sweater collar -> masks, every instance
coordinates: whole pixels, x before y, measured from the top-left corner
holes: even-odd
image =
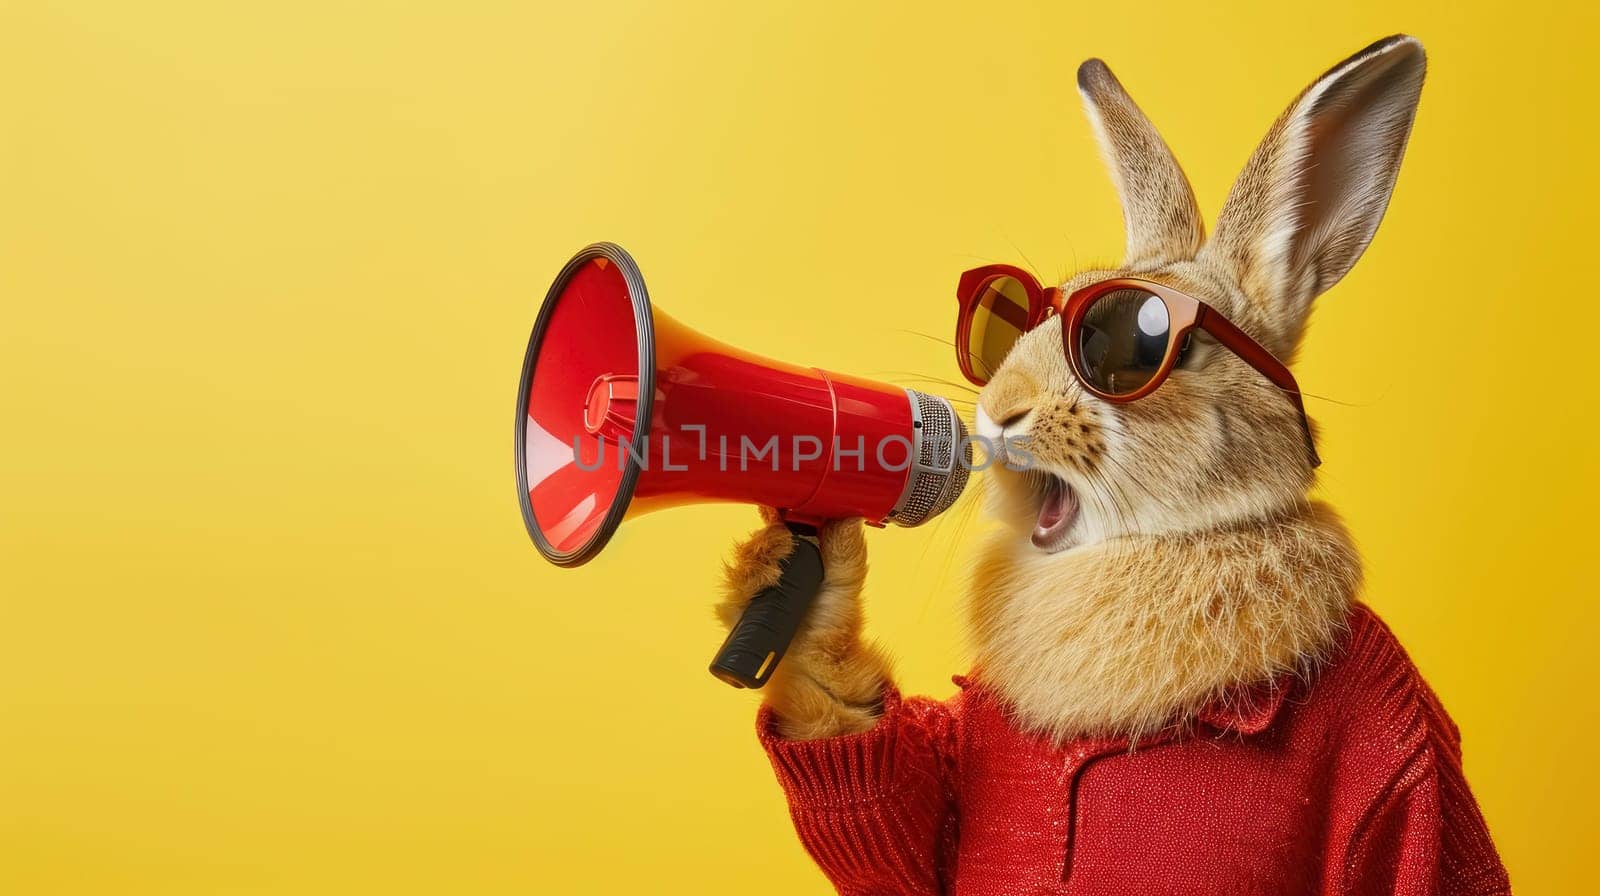
[[[1253,736],[1269,727],[1279,712],[1291,687],[1292,676],[1255,685],[1236,688],[1209,704],[1196,715],[1198,721],[1220,731]]]
[[[1280,679],[1236,688],[1210,703],[1194,716],[1197,721],[1220,732],[1251,736],[1266,730],[1276,718],[1286,699],[1294,680],[1291,675]],[[975,688],[981,691],[987,691],[978,681],[978,671],[974,670],[968,675],[953,675],[951,681],[963,690]]]

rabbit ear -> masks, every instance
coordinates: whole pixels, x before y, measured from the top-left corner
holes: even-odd
[[[1224,205],[1209,252],[1216,251],[1231,268],[1248,296],[1261,304],[1279,351],[1288,352],[1297,343],[1313,299],[1339,281],[1355,264],[1374,235],[1389,202],[1413,122],[1426,67],[1424,49],[1413,37],[1398,35],[1377,42],[1340,63],[1307,88],[1273,126],[1247,164]]]
[[[1204,226],[1189,182],[1163,139],[1102,60],[1090,59],[1079,67],[1077,78],[1084,105],[1120,197],[1126,232],[1126,267],[1153,267],[1167,262],[1192,259],[1204,241]]]

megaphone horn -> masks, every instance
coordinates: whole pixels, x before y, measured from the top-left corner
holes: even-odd
[[[860,517],[875,525],[916,526],[949,508],[965,486],[973,457],[966,430],[947,399],[892,385],[769,359],[711,339],[652,307],[639,268],[625,250],[612,243],[596,243],[580,251],[563,267],[546,296],[528,341],[517,398],[515,456],[519,501],[529,535],[545,559],[560,566],[579,566],[599,554],[624,520],[647,512],[690,503],[733,501],[777,507],[796,539],[779,584],[752,600],[710,667],[714,675],[737,686],[760,687],[770,679],[822,581],[822,566],[813,536],[827,520]]]

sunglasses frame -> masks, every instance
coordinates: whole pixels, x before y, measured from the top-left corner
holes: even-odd
[[[1086,391],[1107,402],[1125,404],[1148,396],[1161,386],[1174,370],[1191,333],[1198,328],[1206,332],[1265,377],[1289,398],[1299,415],[1312,468],[1320,465],[1300,389],[1291,371],[1269,351],[1207,303],[1163,284],[1137,277],[1114,278],[1087,285],[1066,296],[1056,287],[1043,288],[1031,274],[1012,265],[994,264],[963,272],[956,293],[960,304],[956,340],[958,359],[963,374],[976,385],[985,386],[989,378],[973,372],[971,353],[966,349],[972,324],[984,287],[997,278],[1008,277],[1023,285],[1030,303],[1025,322],[1006,320],[1025,333],[1056,313],[1062,317],[1063,351],[1077,380]],[[1165,304],[1169,319],[1169,337],[1161,364],[1149,380],[1132,392],[1123,394],[1105,392],[1093,385],[1085,371],[1078,340],[1074,338],[1093,302],[1111,293],[1129,289],[1152,293]]]

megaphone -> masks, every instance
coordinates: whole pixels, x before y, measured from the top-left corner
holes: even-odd
[[[734,686],[757,688],[767,683],[822,583],[822,564],[813,536],[827,520],[860,517],[874,525],[917,526],[948,508],[963,490],[972,464],[971,446],[961,420],[945,398],[852,376],[776,361],[715,341],[652,307],[640,270],[628,253],[613,243],[596,243],[581,250],[560,271],[544,300],[528,342],[516,401],[515,460],[519,502],[528,533],[544,558],[559,566],[578,566],[598,555],[625,519],[690,502],[740,502],[775,507],[796,539],[778,585],[752,600],[711,664],[711,673]]]

